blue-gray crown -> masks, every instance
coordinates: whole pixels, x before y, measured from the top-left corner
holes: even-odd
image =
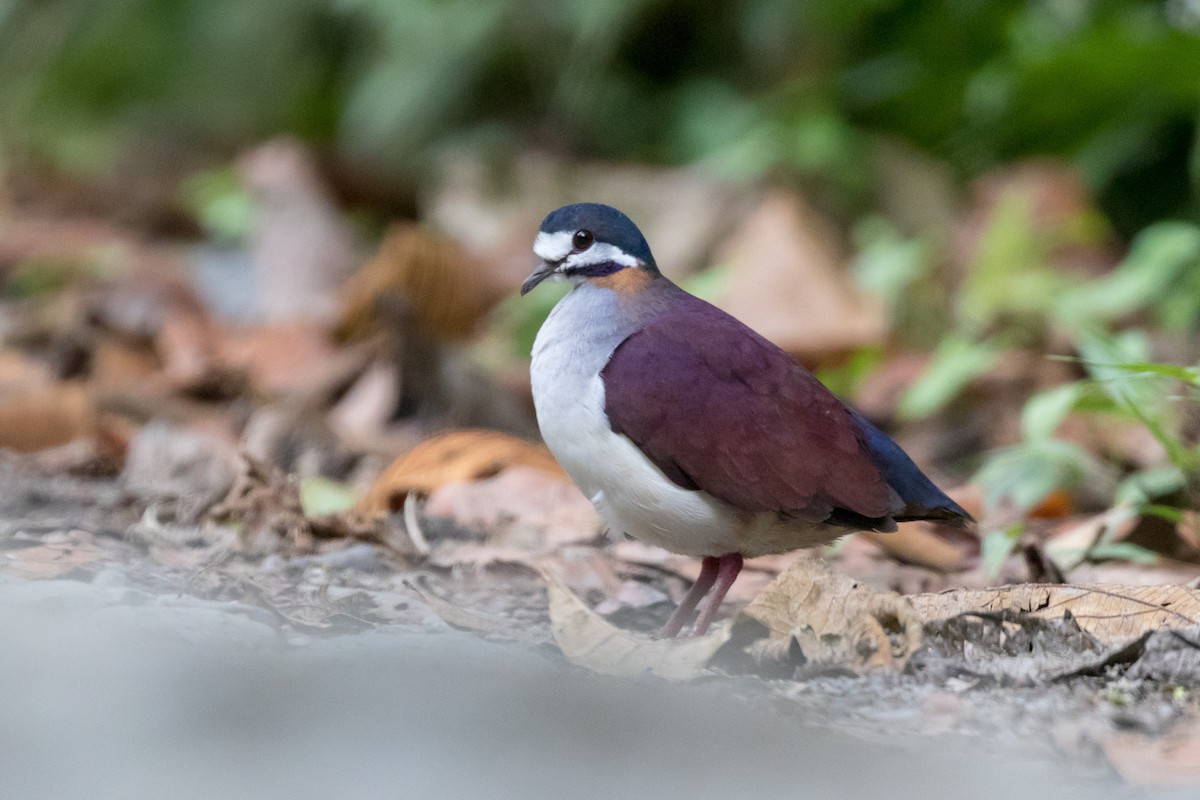
[[[539,229],[543,233],[573,232],[586,229],[592,233],[596,241],[607,243],[640,260],[648,266],[657,267],[646,239],[632,220],[620,211],[607,205],[596,203],[578,203],[559,208],[546,216]]]

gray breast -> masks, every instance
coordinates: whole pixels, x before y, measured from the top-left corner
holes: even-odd
[[[606,364],[614,349],[633,331],[614,292],[583,282],[557,304],[538,333],[534,344],[531,371],[532,392],[541,425],[544,410],[568,408],[581,397],[590,382]]]

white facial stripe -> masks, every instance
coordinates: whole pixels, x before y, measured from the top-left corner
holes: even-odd
[[[562,231],[553,233],[541,232],[537,234],[533,248],[534,253],[544,261],[553,262],[559,261],[565,258],[573,248],[573,232]]]
[[[563,270],[575,267],[583,267],[594,264],[610,262],[625,266],[636,266],[640,263],[638,259],[626,253],[616,246],[606,243],[596,243],[586,250],[572,255],[574,233],[565,231],[551,233],[541,232],[537,234],[533,248],[534,253],[544,261],[553,262],[563,261]]]
[[[609,262],[631,267],[639,264],[639,260],[613,245],[606,243],[597,243],[588,249],[569,258],[565,263],[565,267],[577,267]]]

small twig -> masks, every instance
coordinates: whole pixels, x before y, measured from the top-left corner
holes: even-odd
[[[418,516],[416,496],[414,492],[410,492],[405,499],[403,510],[403,515],[406,531],[414,547],[420,556],[424,557],[429,555],[431,548],[421,529]]]

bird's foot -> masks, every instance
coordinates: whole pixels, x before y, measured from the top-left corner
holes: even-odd
[[[700,576],[655,638],[676,638],[693,615],[701,599],[712,589],[712,593],[707,602],[689,636],[700,636],[707,632],[725,596],[742,568],[744,558],[738,553],[731,553],[718,557],[704,557]]]

